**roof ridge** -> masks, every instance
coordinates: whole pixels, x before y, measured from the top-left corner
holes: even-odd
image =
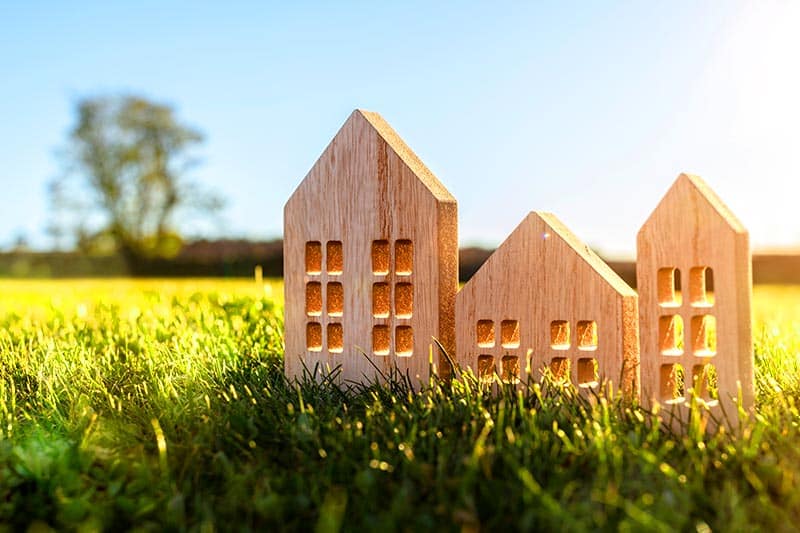
[[[482,270],[493,268],[495,261],[500,261],[500,250],[519,233],[527,230],[534,221],[532,219],[536,218],[570,247],[584,262],[590,268],[598,275],[614,290],[622,296],[637,296],[636,291],[632,288],[598,255],[587,245],[580,240],[569,228],[552,213],[543,211],[530,211],[509,234],[503,242],[499,245],[467,283],[467,285],[478,279]]]
[[[632,288],[593,250],[573,233],[557,216],[552,213],[543,211],[531,211],[526,219],[531,216],[536,216],[547,226],[557,233],[561,239],[581,257],[586,263],[590,267],[608,283],[613,288],[618,292],[625,295],[636,295],[636,291]]]
[[[379,113],[356,108],[353,114],[358,113],[373,127],[378,134],[415,175],[430,191],[438,200],[456,202],[455,198],[442,183]]]
[[[717,194],[700,176],[686,173],[681,173],[675,183],[683,179],[687,180],[710,205],[732,228],[738,232],[745,232],[746,230],[744,226],[741,222],[725,203]]]
[[[650,213],[645,221],[639,229],[639,235],[648,227],[658,212],[677,188],[682,186],[689,187],[694,190],[698,197],[705,201],[708,206],[717,213],[722,220],[734,231],[738,233],[747,233],[747,230],[741,222],[717,194],[700,176],[681,172],[658,202],[656,206]]]

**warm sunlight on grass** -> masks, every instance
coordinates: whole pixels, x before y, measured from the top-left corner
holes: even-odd
[[[283,378],[281,282],[201,280],[172,281],[85,280],[75,281],[0,282],[0,530],[224,530],[232,527],[253,530],[392,530],[399,524],[410,530],[540,529],[661,531],[674,530],[781,530],[800,521],[800,447],[800,417],[796,403],[800,395],[800,287],[756,287],[754,298],[758,416],[742,418],[740,430],[706,435],[694,424],[678,435],[643,410],[615,398],[588,398],[546,379],[524,390],[501,389],[498,396],[488,394],[470,377],[447,384],[433,380],[425,391],[415,395],[398,375],[385,386],[337,388],[328,382],[289,383]]]

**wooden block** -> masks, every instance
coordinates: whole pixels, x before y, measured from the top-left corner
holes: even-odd
[[[642,364],[642,381],[645,403],[652,405],[658,402],[684,422],[689,414],[688,402],[693,389],[710,405],[713,416],[720,416],[723,408],[732,422],[736,423],[736,400],[740,387],[744,408],[752,407],[754,399],[753,351],[751,328],[751,309],[752,275],[748,232],[710,188],[697,176],[681,174],[666,194],[639,232],[637,242],[637,281],[640,300],[640,329]]]
[[[600,382],[612,382],[630,397],[639,397],[639,355],[637,294],[551,213],[534,212],[529,214],[462,289],[456,298],[457,358],[461,368],[470,368],[482,379],[490,381],[495,372],[505,381],[539,379],[544,368],[549,368],[555,376],[571,381],[582,388],[597,387]]]
[[[326,371],[342,365],[341,379],[356,381],[373,380],[377,374],[373,364],[386,374],[395,366],[415,379],[428,379],[430,351],[434,353],[434,364],[439,363],[439,351],[432,340],[436,338],[453,354],[455,346],[454,304],[457,287],[458,242],[456,200],[378,114],[358,110],[354,111],[286,204],[284,215],[285,344],[285,371],[290,378],[301,377],[304,367]]]

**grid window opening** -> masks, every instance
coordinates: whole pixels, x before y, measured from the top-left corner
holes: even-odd
[[[495,373],[494,358],[490,355],[478,355],[478,375],[479,381],[484,383],[492,381]]]
[[[679,356],[683,354],[684,350],[684,326],[682,317],[679,315],[668,315],[659,317],[659,350],[662,355],[673,356]]]
[[[320,352],[322,349],[322,328],[321,324],[315,322],[307,323],[306,332],[306,343],[308,351]]]
[[[322,268],[322,254],[321,243],[318,241],[308,241],[305,246],[305,264],[306,274],[315,275],[321,274]]]
[[[413,313],[413,285],[410,283],[399,282],[395,284],[395,296],[394,300],[395,310],[395,315],[399,318],[411,318]]]
[[[327,325],[327,339],[328,351],[331,353],[343,353],[343,327],[341,323],[331,323]]]
[[[700,315],[692,317],[691,321],[692,339],[692,346],[693,354],[698,357],[712,357],[716,355],[717,351],[717,329],[715,316],[710,315]]]
[[[306,305],[306,312],[307,316],[321,316],[322,312],[322,291],[320,282],[310,282],[306,284],[306,297],[305,301]]]
[[[519,322],[516,320],[501,320],[501,345],[503,348],[510,349],[518,348],[520,345],[520,339]]]
[[[577,364],[577,378],[579,387],[586,388],[592,388],[597,386],[599,382],[599,372],[597,359],[591,358],[579,358]]]
[[[714,401],[718,400],[718,390],[717,373],[715,367],[710,364],[699,364],[692,367],[693,391],[695,396],[708,402]]]
[[[372,244],[372,270],[374,275],[387,275],[389,271],[390,261],[390,251],[389,242],[386,240],[375,240]]]
[[[343,253],[341,241],[328,241],[326,247],[326,270],[329,275],[341,275],[343,271]]]
[[[484,319],[478,321],[476,326],[477,344],[480,347],[495,347],[495,340],[494,321]]]
[[[680,364],[663,364],[660,369],[660,391],[661,401],[667,404],[676,404],[685,402],[685,393],[684,370]]]
[[[374,355],[383,356],[388,356],[390,352],[390,331],[388,325],[375,325],[373,328],[373,351]]]
[[[327,314],[332,317],[341,317],[343,313],[344,295],[342,283],[336,282],[330,282],[326,284],[327,300]]]
[[[597,323],[591,319],[577,322],[577,337],[578,349],[584,351],[593,351],[597,350],[598,342]]]
[[[520,371],[519,358],[518,356],[511,355],[507,355],[502,357],[501,361],[502,375],[501,377],[503,382],[515,384],[519,382]]]
[[[413,242],[404,238],[399,240],[395,241],[395,274],[403,276],[411,275],[413,271]]]
[[[690,269],[689,286],[691,307],[705,308],[714,306],[714,287],[713,270],[709,267],[701,266]]]
[[[663,307],[678,307],[682,305],[681,274],[679,269],[672,267],[658,269],[657,275],[657,293],[659,305]]]
[[[556,357],[551,360],[550,367],[550,371],[552,376],[555,381],[561,383],[570,381],[571,363],[570,359],[563,357]]]
[[[562,320],[556,320],[551,322],[550,328],[551,338],[551,348],[555,350],[568,350],[570,347],[570,326],[568,321]]]
[[[395,329],[395,352],[398,357],[410,357],[413,353],[413,331],[411,326],[397,326]]]
[[[389,324],[374,324],[373,329],[373,352],[377,355],[387,355],[392,352],[399,357],[412,357],[414,349],[413,329],[408,325],[396,325],[395,319],[412,319],[414,308],[414,287],[410,280],[398,281],[393,278],[373,283],[372,290],[372,313],[374,319],[389,319]],[[410,276],[413,269],[413,243],[407,239],[394,240],[394,253],[392,257],[392,246],[387,239],[372,240],[371,249],[372,273],[377,276],[388,276],[394,259],[394,274],[400,276]]]

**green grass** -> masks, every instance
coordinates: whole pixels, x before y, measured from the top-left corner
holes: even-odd
[[[338,389],[327,384],[288,384],[282,375],[280,284],[257,287],[251,282],[91,282],[0,282],[0,523],[0,530],[244,530],[498,530],[502,529],[751,531],[756,529],[791,530],[800,522],[800,288],[758,287],[754,296],[758,415],[744,419],[739,430],[706,435],[694,424],[679,436],[639,409],[614,398],[585,399],[545,382],[524,392],[505,391],[499,397],[486,396],[468,379],[447,384],[434,381],[422,394],[412,394],[400,378],[383,387]]]

